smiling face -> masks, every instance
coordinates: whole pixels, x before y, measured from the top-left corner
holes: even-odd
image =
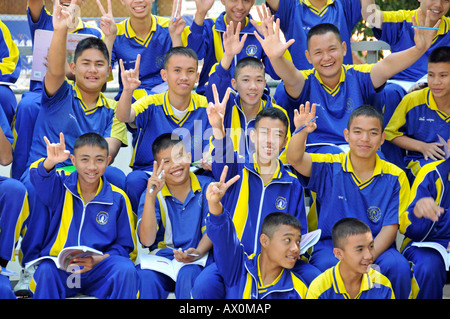
[[[449,11],[450,5],[450,1],[448,0],[419,0],[420,4],[420,8],[421,8],[424,15],[426,15],[427,10],[430,10],[430,19],[433,25],[440,19]]]
[[[241,68],[237,77],[237,80],[233,78],[231,82],[233,88],[237,91],[242,102],[242,106],[252,108],[256,107],[259,108],[261,102],[261,98],[263,94],[266,85],[265,74],[264,69],[252,67],[253,66],[246,66]]]
[[[383,143],[385,139],[385,134],[381,127],[380,120],[375,117],[361,115],[354,117],[348,128],[344,130],[344,135],[345,139],[349,145],[351,152],[351,156],[363,159],[367,159],[374,158],[379,148]]]
[[[94,48],[90,48],[85,50],[78,56],[76,61],[71,63],[70,65],[72,72],[75,76],[77,86],[84,91],[89,92],[99,92],[107,81],[111,68],[108,61],[104,55],[100,50]]]
[[[269,262],[283,268],[292,269],[298,259],[300,252],[301,233],[299,229],[289,225],[280,225],[270,238],[265,234],[260,235],[261,246],[265,253]]]
[[[154,0],[121,0],[122,5],[125,6],[130,16],[136,18],[143,18],[149,16],[151,13]]]
[[[173,54],[167,62],[165,68],[161,70],[161,75],[163,80],[168,82],[169,92],[175,94],[179,96],[185,96],[190,95],[193,88],[195,84],[198,80],[198,70],[197,72],[198,65],[197,61],[192,57],[181,54]]]
[[[78,173],[78,178],[81,185],[98,185],[100,179],[103,175],[105,171],[111,160],[111,156],[108,156],[108,151],[96,145],[84,145],[75,149],[73,154],[69,155],[73,164],[76,168]]]
[[[342,240],[341,248],[334,248],[333,251],[336,257],[341,260],[341,264],[340,269],[341,273],[350,273],[363,274],[368,272],[370,266],[373,262],[374,254],[374,241],[371,232],[366,232],[366,233],[351,235]]]
[[[225,7],[226,15],[226,23],[229,24],[232,20],[235,26],[236,26],[238,22],[244,23],[247,16],[250,12],[255,0],[220,0]],[[242,29],[244,26],[242,24]]]
[[[165,178],[165,182],[168,187],[178,185],[182,185],[185,183],[189,182],[189,176],[191,160],[191,153],[187,152],[184,146],[180,143],[160,150],[156,155],[156,159],[158,164],[163,163],[163,166]]]
[[[275,159],[277,159],[281,151],[285,147],[287,140],[287,129],[284,123],[279,119],[274,119],[269,117],[265,117],[260,119],[259,123],[257,125],[256,130],[251,130],[250,135],[251,141],[255,144],[255,148],[257,153],[258,161],[261,161],[263,163],[268,163]]]
[[[344,58],[347,50],[345,42],[340,42],[339,40],[333,32],[325,32],[327,33],[314,35],[309,39],[308,50],[304,52],[308,60],[318,72],[321,78],[325,83],[340,78],[341,70]]]

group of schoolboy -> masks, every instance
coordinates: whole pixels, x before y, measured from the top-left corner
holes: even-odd
[[[449,245],[450,165],[447,152],[450,145],[450,20],[446,16],[450,3],[442,0],[421,0],[418,10],[392,12],[380,11],[372,0],[270,0],[258,7],[259,23],[249,15],[255,0],[221,0],[226,10],[216,18],[205,18],[215,0],[198,0],[193,23],[188,27],[181,15],[181,0],[174,0],[171,18],[151,15],[153,0],[120,0],[130,17],[116,24],[110,0],[96,2],[102,14],[99,27],[88,26],[78,15],[85,0],[55,0],[52,14],[45,8],[43,0],[28,0],[27,15],[33,42],[35,29],[53,30],[44,81],[32,81],[18,104],[10,87],[20,73],[19,53],[5,25],[1,22],[0,105],[0,164],[12,165],[11,178],[0,177],[0,270],[15,258],[15,249],[20,239],[20,262],[24,269],[13,291],[8,277],[0,275],[0,298],[15,298],[26,291],[34,298],[69,298],[81,293],[100,298],[166,298],[173,292],[176,298],[293,299],[373,299],[442,298],[447,275],[446,263],[436,249],[419,246],[420,241],[438,244],[446,250]],[[353,65],[350,42],[352,30],[362,18],[369,23],[376,37],[389,43],[393,52],[373,65]],[[121,148],[128,145],[127,132],[132,136],[131,172],[127,174],[111,165]],[[84,246],[97,250],[99,254],[78,254],[62,266],[44,256],[56,257],[65,247]],[[66,60],[67,33],[91,34],[77,45],[72,63]],[[174,277],[149,266],[147,257],[165,257],[156,262],[182,265]],[[114,65],[118,65],[119,91],[113,100],[103,95]],[[305,253],[300,254],[302,236],[320,228],[320,240]],[[269,90],[265,74],[280,82],[274,93]],[[395,242],[399,231],[406,237],[401,248]],[[202,72],[198,74],[199,60],[203,60]],[[387,139],[391,143],[388,148],[381,147]]]

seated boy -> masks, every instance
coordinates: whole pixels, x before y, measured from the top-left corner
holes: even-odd
[[[245,43],[241,51],[236,54],[236,59],[231,62],[230,71],[233,72],[236,62],[245,57],[252,56],[262,61],[265,67],[265,72],[277,81],[279,77],[274,71],[269,60],[254,35],[256,29],[250,22],[252,19],[250,11],[254,4],[255,0],[250,0],[246,1],[240,0],[236,1],[232,0],[221,0],[221,3],[225,6],[225,10],[217,17],[204,19],[214,3],[214,1],[196,1],[196,6],[197,10],[188,35],[186,41],[186,46],[191,48],[197,53],[199,60],[203,59],[203,65],[199,81],[196,92],[200,94],[204,94],[208,81],[209,75],[214,69],[214,65],[222,59],[224,50],[222,40],[223,35],[229,27],[239,34],[241,38]],[[286,52],[286,58],[290,59],[289,52]]]
[[[124,191],[109,183],[103,175],[111,159],[108,150],[108,143],[101,135],[94,133],[83,134],[75,141],[73,154],[66,150],[64,136],[61,132],[59,143],[52,143],[44,136],[48,156],[37,163],[30,170],[31,181],[36,189],[46,189],[47,191],[39,193],[39,197],[52,213],[39,256],[56,256],[65,247],[84,245],[102,252],[101,256],[76,257],[71,260],[68,269],[59,269],[53,260],[44,259],[37,267],[30,285],[30,289],[35,299],[44,298],[48,299],[65,298],[81,293],[101,298],[136,298],[138,293],[138,278],[134,263],[137,253],[135,229],[136,217],[131,210],[129,201]],[[56,172],[55,167],[68,159],[69,155],[77,171],[69,174],[62,170]],[[79,276],[75,280],[73,276]]]
[[[430,47],[414,64],[402,71],[394,75],[388,80],[384,90],[375,96],[373,103],[384,106],[385,123],[387,124],[391,119],[397,107],[405,95],[412,90],[416,83],[426,83],[427,67],[427,58],[430,54],[432,50],[441,46],[448,46],[450,39],[450,34],[447,27],[450,22],[450,18],[446,16],[450,7],[450,2],[444,1],[433,1],[429,0],[419,1],[420,5],[418,9],[414,10],[383,11],[376,5],[374,0],[362,0],[362,11],[364,20],[367,21],[377,39],[387,42],[390,46],[391,52],[398,52],[414,46],[414,42],[415,32],[413,26],[413,20],[417,22],[421,19],[425,20],[427,13],[429,16],[431,26],[437,27],[439,30]],[[383,146],[382,150],[387,154],[387,158],[403,169],[407,168],[402,161],[406,153],[402,148],[394,145],[389,141]]]
[[[413,243],[422,242],[430,242],[442,246],[443,251],[448,250],[450,239],[449,225],[450,219],[448,210],[450,206],[450,160],[446,159],[427,164],[421,169],[412,186],[410,203],[406,212],[401,215],[400,230],[405,236],[405,247],[402,251],[403,255],[413,264],[412,269],[419,288],[417,299],[443,299],[443,288],[446,283],[447,271],[443,258],[437,250],[425,247],[416,247]]]
[[[43,88],[43,81],[30,80],[30,90],[23,93],[21,98],[17,106],[16,118],[14,127],[16,139],[14,146],[14,157],[12,165],[12,178],[20,179],[27,167],[32,141],[34,128],[39,111],[41,107],[41,99]],[[44,0],[28,0],[27,13],[28,25],[30,29],[31,40],[34,47],[35,30],[39,29],[53,31],[52,15],[47,10]],[[68,33],[93,35],[99,38],[103,38],[102,31],[82,21],[80,17],[76,16],[68,29]],[[78,0],[73,2],[78,13],[81,13],[81,7],[85,0]],[[60,4],[68,9],[72,1],[69,0],[60,0]],[[67,68],[67,77],[73,81],[73,75]]]
[[[374,260],[374,240],[369,226],[357,218],[343,218],[333,226],[332,231],[333,252],[339,260],[336,266],[328,269],[314,280],[308,288],[306,299],[393,299],[395,298],[390,281],[383,275],[371,267]]]
[[[397,298],[408,298],[411,290],[411,274],[409,265],[405,258],[396,250],[395,241],[398,229],[400,214],[406,210],[410,187],[405,173],[393,164],[383,160],[376,154],[384,139],[383,118],[380,112],[372,106],[364,105],[354,110],[350,116],[344,135],[350,149],[349,153],[331,154],[305,153],[307,136],[315,131],[316,123],[310,122],[315,116],[316,106],[307,103],[295,111],[294,122],[297,130],[303,125],[307,126],[292,137],[287,153],[287,160],[299,174],[299,179],[302,185],[316,194],[317,216],[309,213],[308,220],[311,226],[316,225],[321,231],[321,238],[315,246],[309,262],[323,271],[335,265],[337,261],[332,252],[331,228],[339,220],[346,217],[354,217],[360,219],[369,226],[374,237],[374,260],[380,267],[382,273],[391,280]]]
[[[308,33],[308,49],[305,53],[307,58],[313,64],[314,70],[300,71],[289,61],[283,57],[285,50],[294,42],[291,38],[286,44],[280,40],[281,30],[277,19],[274,32],[272,26],[264,23],[262,28],[264,39],[256,35],[270,59],[274,68],[283,80],[283,90],[277,90],[274,97],[277,103],[287,109],[292,122],[293,112],[302,102],[311,101],[317,104],[317,118],[318,132],[308,137],[308,151],[313,152],[332,153],[338,153],[342,151],[339,146],[347,143],[344,138],[343,132],[348,121],[350,113],[357,107],[368,103],[376,90],[380,89],[391,76],[404,69],[416,61],[427,49],[431,44],[435,31],[429,30],[417,29],[416,46],[406,50],[392,54],[373,65],[343,65],[343,59],[346,54],[346,43],[342,41],[339,29],[335,26],[327,23],[314,26]],[[429,25],[428,19],[425,25]]]
[[[145,247],[150,247],[150,254],[153,254],[186,263],[180,270],[175,281],[168,276],[153,270],[137,267],[140,278],[140,298],[165,299],[174,290],[176,299],[189,299],[191,289],[195,279],[202,270],[204,266],[189,263],[198,259],[209,253],[212,245],[205,231],[205,224],[208,213],[208,207],[205,196],[207,187],[213,179],[206,176],[196,175],[190,171],[191,155],[187,150],[181,138],[175,134],[165,133],[155,139],[152,146],[152,150],[155,160],[154,171],[148,182],[147,191],[142,194],[138,212],[138,234],[141,244]],[[212,255],[206,258],[212,259]]]
[[[21,63],[17,46],[13,40],[10,32],[7,26],[0,20],[0,98],[0,105],[6,115],[9,125],[12,125],[16,110],[17,102],[15,95],[10,86],[14,84],[20,76],[21,70]]]
[[[117,34],[112,51],[112,65],[122,60],[125,69],[135,69],[136,57],[139,53],[142,57],[140,67],[139,79],[141,82],[139,87],[133,93],[133,102],[146,95],[161,92],[167,90],[167,83],[162,79],[160,71],[163,69],[164,56],[167,51],[174,46],[182,45],[180,36],[179,43],[172,37],[176,26],[183,31],[185,24],[180,23],[176,24],[177,20],[173,21],[174,13],[171,18],[157,16],[152,14],[152,5],[154,0],[150,1],[145,1],[145,5],[140,6],[138,10],[134,8],[135,5],[132,0],[125,0],[121,2],[129,15],[130,16],[117,24]],[[121,70],[119,67],[119,91],[114,100],[119,100],[123,87],[121,79]],[[174,0],[173,7],[175,9],[178,1],[179,10],[178,15],[181,10],[181,0]]]
[[[260,242],[261,249],[259,253],[248,255],[244,246],[240,243],[232,217],[229,211],[223,207],[221,201],[227,190],[240,176],[236,176],[225,182],[227,171],[225,167],[219,182],[210,183],[206,193],[210,213],[207,219],[207,229],[214,246],[214,257],[219,273],[223,277],[226,287],[226,298],[233,299],[304,299],[307,291],[307,285],[292,270],[299,258],[301,235],[301,225],[298,219],[291,214],[279,212],[269,214],[263,219],[258,241]]]
[[[228,26],[224,36],[223,42],[224,52],[222,60],[215,67],[209,78],[209,84],[206,88],[206,96],[209,101],[214,102],[212,86],[216,86],[219,97],[221,99],[230,85],[233,89],[232,94],[228,101],[224,116],[224,125],[230,136],[233,141],[234,149],[242,155],[254,153],[254,145],[251,144],[249,139],[250,131],[254,129],[255,118],[258,112],[267,107],[274,107],[278,108],[287,114],[285,110],[274,103],[270,95],[265,92],[266,83],[264,65],[261,61],[253,57],[246,57],[238,61],[234,69],[234,74],[231,73],[231,64],[237,54],[241,52],[244,43],[243,39],[239,40],[239,33],[233,30]],[[289,124],[287,134],[289,139],[291,134]]]
[[[407,154],[404,158],[404,163],[411,184],[422,166],[433,161],[444,159],[445,153],[443,149],[444,145],[438,140],[440,135],[446,142],[450,137],[450,127],[449,123],[450,113],[450,81],[447,76],[450,75],[450,46],[442,46],[433,50],[428,59],[428,87],[417,91],[412,92],[406,95],[398,106],[386,127],[386,139],[403,149],[407,150]]]
[[[105,137],[109,145],[109,153],[113,160],[121,146],[127,144],[126,127],[115,118],[116,101],[106,98],[101,91],[108,78],[111,68],[109,62],[109,54],[105,43],[97,37],[90,37],[79,42],[74,53],[74,60],[70,65],[71,69],[75,76],[75,81],[73,85],[68,83],[65,76],[67,27],[71,20],[70,15],[65,15],[61,6],[55,6],[53,18],[54,22],[54,33],[50,47],[48,69],[44,79],[41,109],[37,118],[35,128],[28,166],[46,155],[46,149],[41,140],[45,136],[49,139],[56,140],[61,132],[65,134],[65,140],[69,151],[73,153],[74,142],[81,134],[89,132],[95,132]],[[28,227],[21,246],[25,263],[36,258],[49,221],[44,217],[48,216],[40,211],[47,209],[36,196],[36,190],[29,180],[29,170],[26,169],[21,179],[27,188],[29,196],[30,208],[30,215]],[[109,182],[123,189],[126,174],[116,167],[108,166],[105,172],[105,176]],[[57,168],[73,169],[73,162],[67,160],[57,163]]]
[[[295,175],[280,161],[279,156],[287,141],[288,120],[284,112],[274,107],[265,108],[257,114],[254,125],[255,129],[250,132],[250,140],[255,146],[255,151],[244,156],[235,151],[230,136],[226,134],[223,122],[223,115],[230,92],[229,88],[222,102],[218,101],[217,92],[214,104],[210,103],[208,114],[213,131],[212,172],[216,181],[221,179],[223,168],[228,165],[226,180],[237,175],[241,176],[240,180],[230,187],[222,200],[224,207],[231,215],[239,241],[243,244],[245,251],[248,255],[260,253],[261,245],[258,239],[263,219],[274,210],[294,215],[303,225],[307,225],[304,198],[304,191]],[[221,278],[217,274],[217,267],[213,264],[203,271],[196,280],[192,293],[193,298],[219,298],[224,296],[224,290],[220,289]],[[293,271],[302,276],[309,283],[319,272],[315,267],[300,261]],[[304,226],[301,232],[305,233],[309,230]]]
[[[133,171],[128,174],[126,180],[126,190],[132,204],[133,210],[137,212],[140,196],[146,187],[149,174],[146,172],[151,172],[154,160],[151,150],[151,146],[156,137],[164,133],[174,133],[180,135],[185,142],[186,146],[191,153],[194,161],[201,160],[204,148],[208,145],[209,135],[204,138],[203,134],[208,134],[209,125],[206,112],[207,102],[205,97],[191,92],[198,79],[198,61],[197,56],[193,50],[185,47],[174,47],[165,54],[164,68],[161,72],[162,78],[168,82],[168,90],[162,93],[145,96],[132,104],[132,97],[134,90],[138,88],[140,84],[139,75],[140,55],[138,55],[135,69],[125,70],[121,62],[121,75],[123,86],[123,91],[118,103],[116,115],[119,120],[128,124],[137,131],[137,136],[130,165]]]
[[[6,268],[10,260],[15,261],[15,249],[22,231],[22,227],[24,222],[28,216],[29,211],[28,206],[28,198],[25,186],[20,181],[0,175],[0,256],[0,273],[2,268]],[[14,138],[7,117],[1,108],[0,111],[0,165],[5,166],[10,164],[12,160],[12,145]],[[12,289],[9,277],[0,275],[0,299],[15,299],[16,297]]]

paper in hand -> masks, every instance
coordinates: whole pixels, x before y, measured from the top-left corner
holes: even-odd
[[[444,146],[443,145],[443,149],[445,153],[444,157],[446,158],[444,159],[448,159],[450,155],[449,156],[449,151],[447,143],[447,141],[446,141],[438,134],[437,134],[439,141],[440,144],[441,142]]]

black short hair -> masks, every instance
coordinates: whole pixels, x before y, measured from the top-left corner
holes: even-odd
[[[349,236],[357,235],[366,233],[371,232],[370,227],[365,223],[359,219],[350,217],[348,218],[344,218],[335,223],[332,228],[332,237],[333,247],[342,249],[343,239],[345,239]]]
[[[254,125],[255,129],[258,127],[259,121],[263,118],[280,119],[278,120],[282,121],[286,129],[286,135],[289,128],[289,120],[285,113],[280,109],[277,107],[267,107],[258,112],[258,113],[255,118],[255,121]]]
[[[75,139],[73,150],[74,151],[80,147],[87,145],[93,146],[97,146],[107,151],[107,155],[109,155],[109,146],[105,138],[101,135],[97,133],[91,132],[80,135],[76,140]]]
[[[261,69],[264,73],[264,65],[261,60],[258,59],[254,57],[247,57],[240,59],[237,63],[234,70],[234,78],[237,79],[242,68],[249,66],[254,68],[257,69]]]
[[[328,23],[322,23],[316,25],[309,30],[307,34],[307,47],[309,50],[309,45],[311,37],[315,35],[322,35],[331,32],[335,34],[339,42],[342,43],[342,37],[339,30],[334,24]]]
[[[79,42],[76,47],[74,54],[74,60],[75,64],[78,58],[85,50],[90,49],[96,49],[100,51],[103,55],[107,61],[107,62],[109,66],[110,61],[109,60],[109,52],[107,47],[103,40],[99,38],[95,37],[87,37]]]
[[[280,225],[286,225],[291,226],[297,229],[301,232],[301,223],[294,215],[286,213],[280,212],[274,212],[267,215],[264,219],[261,228],[261,234],[265,234],[270,238],[272,238],[274,233]]]
[[[172,146],[182,143],[181,145],[185,146],[184,142],[180,136],[174,133],[163,133],[156,138],[152,144],[152,154],[154,159],[156,160],[157,156],[158,153],[162,150],[164,150]]]
[[[179,47],[174,47],[168,50],[165,55],[164,58],[164,67],[166,70],[169,61],[172,56],[175,55],[182,55],[193,58],[197,63],[198,66],[198,56],[196,52],[192,49],[188,47],[177,46]]]
[[[428,58],[428,63],[450,63],[450,47],[448,46],[440,46],[442,47],[435,48],[431,53]]]
[[[349,130],[352,122],[353,122],[354,118],[360,116],[373,117],[378,119],[380,123],[382,131],[384,130],[384,117],[383,115],[378,109],[371,105],[366,104],[359,107],[352,111],[348,120],[347,127]]]

